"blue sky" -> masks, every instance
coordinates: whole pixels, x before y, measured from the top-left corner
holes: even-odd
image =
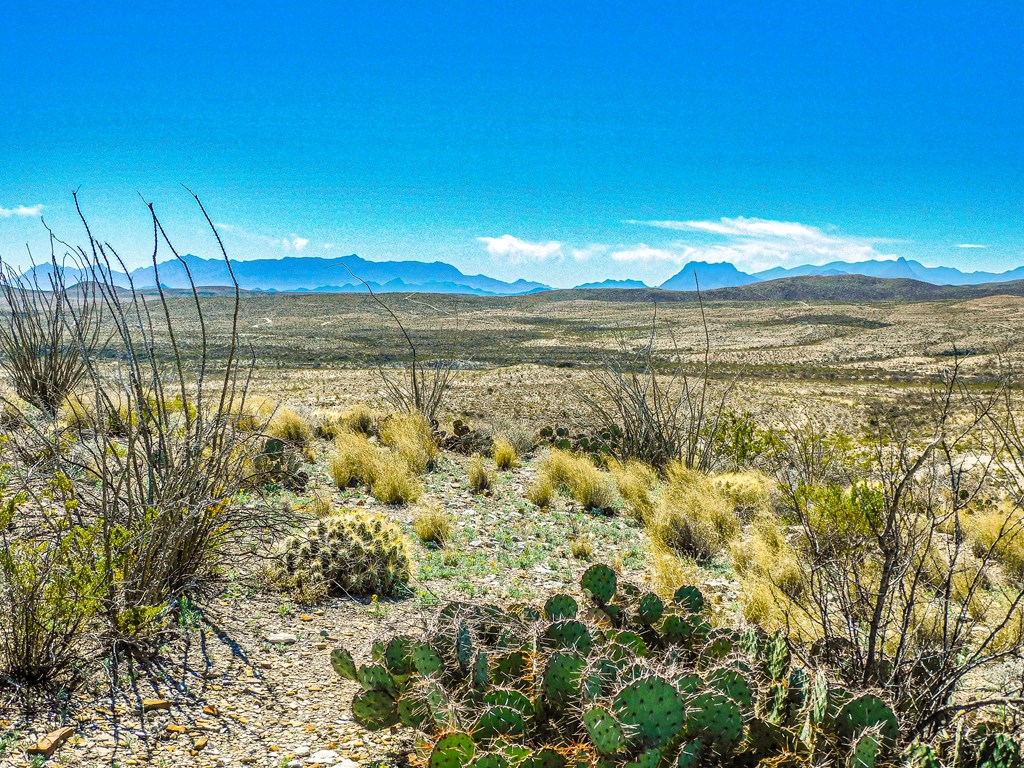
[[[46,245],[37,213],[66,237],[78,237],[69,192],[78,186],[93,227],[135,265],[146,261],[151,236],[139,193],[157,204],[179,246],[202,256],[214,253],[181,183],[202,195],[235,258],[359,254],[370,259],[445,260],[466,271],[566,285],[606,277],[663,281],[689,259],[728,260],[747,270],[808,262],[904,256],[928,263],[999,271],[1024,264],[1024,5],[1018,2],[666,3],[473,2],[117,3],[12,0],[0,14],[0,257],[23,261],[27,242],[38,255]]]

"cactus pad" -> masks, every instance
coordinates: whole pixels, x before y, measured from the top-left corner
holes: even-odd
[[[594,564],[583,574],[581,581],[581,587],[600,605],[606,605],[611,601],[615,594],[617,586],[617,578],[613,569],[606,565],[600,564]]]
[[[345,648],[340,647],[333,650],[330,658],[332,667],[336,673],[342,678],[355,681],[357,677],[357,668],[352,656]]]
[[[739,742],[743,727],[742,715],[736,703],[721,693],[702,693],[690,700],[686,718],[686,732],[689,737],[702,737],[721,754]]]
[[[694,739],[684,744],[679,753],[676,762],[676,768],[698,768],[703,748],[703,742],[699,739]]]
[[[519,691],[514,689],[496,689],[487,693],[484,697],[483,702],[487,705],[508,707],[518,712],[524,717],[531,717],[534,713],[535,709],[533,703],[526,695]]]
[[[575,650],[584,655],[591,653],[593,643],[590,630],[581,622],[572,619],[557,621],[549,625],[545,631],[543,636],[547,646],[556,649],[566,649]]]
[[[853,745],[849,758],[849,768],[875,768],[881,749],[881,741],[878,734],[869,731],[860,736]]]
[[[384,667],[378,664],[372,664],[361,667],[358,672],[358,681],[363,688],[368,691],[382,691],[394,698],[397,694],[397,688],[394,680]]]
[[[612,708],[619,721],[624,727],[632,742],[646,746],[663,746],[680,731],[685,721],[685,706],[675,687],[663,678],[652,676],[631,683],[623,688],[615,697]]]
[[[576,653],[570,652],[555,652],[550,657],[543,678],[543,690],[546,701],[557,708],[565,707],[580,693],[581,675],[586,661],[584,657]]]
[[[549,621],[556,621],[564,619],[573,619],[577,616],[579,609],[577,602],[572,596],[565,594],[557,594],[550,597],[546,602],[544,608],[544,617]]]
[[[355,719],[360,725],[369,730],[380,730],[392,726],[399,722],[399,718],[395,700],[383,691],[369,690],[359,693],[353,700],[352,708]]]
[[[408,675],[413,671],[412,656],[412,649],[415,643],[410,637],[400,635],[393,638],[386,644],[382,660],[384,665],[391,674],[401,676]]]
[[[443,674],[445,670],[445,664],[439,653],[429,643],[418,643],[412,650],[411,656],[414,667],[419,674],[428,677],[437,677]]]
[[[583,722],[592,743],[599,753],[603,755],[611,755],[624,747],[626,742],[625,735],[622,727],[610,712],[602,707],[596,707],[584,713]]]
[[[865,694],[846,703],[839,712],[836,721],[836,730],[841,739],[849,745],[862,733],[869,728],[877,728],[884,744],[893,744],[899,735],[899,724],[893,712],[886,703],[873,694]]]
[[[490,680],[489,657],[486,651],[480,649],[475,656],[472,669],[472,686],[478,690],[482,690],[486,688]]]
[[[722,692],[736,703],[743,709],[750,709],[753,704],[753,693],[744,676],[736,670],[721,668],[709,674],[708,682],[712,687]]]
[[[475,753],[475,746],[471,737],[465,733],[455,732],[444,736],[436,742],[430,756],[427,768],[464,768],[469,765]]]
[[[652,592],[649,592],[641,597],[637,605],[637,618],[643,624],[649,626],[658,622],[663,616],[665,609],[665,605],[659,596]]]
[[[704,607],[704,598],[702,593],[697,587],[689,585],[685,585],[678,588],[674,594],[673,598],[673,602],[687,612],[693,614],[700,613]]]
[[[473,737],[477,742],[494,740],[499,738],[520,739],[525,735],[527,728],[526,721],[522,713],[510,707],[504,706],[491,706],[484,710],[472,728]]]
[[[530,665],[529,656],[523,651],[513,651],[495,656],[491,665],[491,676],[494,683],[498,685],[521,683]]]

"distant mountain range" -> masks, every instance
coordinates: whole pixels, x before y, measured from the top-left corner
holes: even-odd
[[[919,262],[902,258],[894,260],[875,260],[860,262],[833,262],[823,265],[805,265],[789,268],[778,267],[755,273],[742,272],[730,263],[691,262],[659,287],[669,290],[693,290],[698,282],[702,290],[729,287],[735,287],[785,278],[854,275],[877,278],[914,280],[935,285],[948,285],[957,286],[1007,282],[1024,279],[1024,266],[1003,273],[981,272],[966,273],[952,267],[926,267]]]
[[[507,282],[481,275],[466,275],[455,267],[443,262],[394,261],[374,262],[350,255],[331,259],[309,257],[232,261],[231,268],[240,287],[247,290],[278,292],[363,292],[366,288],[354,275],[363,280],[376,292],[407,292],[479,295],[519,295],[550,289],[544,284],[522,280]],[[189,287],[189,272],[196,286],[224,286],[233,284],[227,265],[222,259],[204,259],[190,254],[183,257],[185,264],[172,260],[130,271],[131,282],[140,289],[156,287],[157,283],[167,288],[180,289]],[[46,276],[53,268],[47,264],[34,268],[41,287],[49,284]],[[127,287],[130,279],[125,273],[113,272],[112,277],[116,285]],[[72,282],[87,278],[77,269],[65,268],[65,274]]]
[[[376,262],[350,255],[331,259],[312,257],[234,261],[231,266],[240,288],[250,291],[279,292],[363,292],[365,287],[356,276],[367,282],[374,291],[383,293],[408,292],[495,296],[520,295],[552,290],[548,285],[521,279],[508,282],[481,275],[467,275],[454,266],[443,262],[397,261]],[[1024,280],[1024,266],[1003,273],[981,272],[966,273],[952,267],[927,267],[916,261],[900,258],[886,261],[842,262],[786,268],[780,267],[753,273],[743,272],[730,263],[691,262],[657,288],[668,291],[693,291],[698,285],[702,291],[733,288],[791,278],[858,276],[869,278],[910,280],[935,286],[968,286]],[[186,255],[183,264],[174,259],[130,272],[131,281],[140,289],[154,288],[158,284],[171,289],[182,289],[190,286],[185,264],[196,286],[210,287],[231,285],[231,276],[223,260]],[[652,290],[640,280],[607,280],[576,285],[576,290],[628,289],[633,290]],[[47,275],[52,268],[49,264],[35,267],[35,276],[43,287],[48,285]],[[112,272],[115,284],[126,287],[130,280],[126,273]],[[67,268],[65,273],[74,282],[88,277],[75,269]]]

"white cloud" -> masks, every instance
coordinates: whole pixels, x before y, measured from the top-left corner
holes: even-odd
[[[532,243],[507,234],[500,237],[477,237],[478,241],[485,243],[487,252],[493,256],[500,256],[505,257],[512,263],[520,263],[526,261],[543,261],[553,257],[561,256],[562,243],[554,241],[539,243]]]
[[[0,218],[9,218],[13,216],[24,217],[41,215],[44,206],[40,204],[29,206],[19,205],[14,208],[7,208],[0,206]]]
[[[750,217],[723,217],[716,220],[693,220],[687,221],[665,220],[627,220],[628,223],[682,232],[691,232],[704,238],[699,242],[679,241],[668,248],[652,249],[666,254],[663,260],[686,260],[714,262],[729,261],[742,270],[753,272],[779,266],[788,267],[806,264],[820,265],[835,261],[852,262],[895,259],[895,255],[878,251],[875,246],[883,242],[875,239],[827,233],[820,228],[796,222],[786,222]],[[723,242],[708,241],[707,237],[720,238]]]
[[[309,239],[292,234],[289,245],[296,251],[301,251],[309,244]]]
[[[965,243],[961,243],[956,245],[955,247],[963,249],[981,249],[989,247],[984,244]]]

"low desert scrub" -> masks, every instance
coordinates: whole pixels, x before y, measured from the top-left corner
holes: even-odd
[[[622,354],[617,358],[609,359],[591,374],[595,391],[581,390],[578,395],[602,429],[615,428],[621,436],[615,449],[616,458],[640,460],[662,470],[672,462],[681,461],[689,468],[707,472],[719,467],[725,458],[718,450],[723,419],[732,390],[732,385],[719,386],[712,378],[711,343],[706,321],[704,325],[704,354],[702,362],[691,366],[676,349],[671,349],[666,360],[659,352],[657,317],[655,316],[648,336],[639,349],[629,350],[626,341],[622,341]]]
[[[492,489],[494,479],[492,474],[486,466],[481,458],[478,456],[471,459],[467,468],[467,478],[470,489],[477,494],[482,494]]]
[[[87,283],[70,286],[66,283],[65,264],[59,264],[54,254],[45,279],[41,280],[34,264],[31,272],[21,276],[11,265],[0,262],[0,303],[4,308],[5,319],[0,324],[0,366],[9,376],[18,397],[53,418],[65,400],[87,377],[90,364],[102,347],[100,332],[104,305],[96,284]]]
[[[608,468],[614,479],[619,493],[624,500],[627,513],[638,522],[645,523],[651,518],[655,506],[651,491],[657,482],[657,473],[652,467],[639,461],[629,460],[623,462],[613,459],[608,462]]]
[[[431,500],[418,507],[413,516],[412,521],[413,530],[423,543],[439,547],[444,547],[454,534],[454,517],[445,511],[439,502]]]
[[[680,461],[669,465],[660,503],[647,524],[647,531],[653,543],[702,563],[709,561],[725,548],[740,532],[741,525],[731,502],[717,491],[710,479],[695,470],[689,469]]]
[[[421,414],[413,412],[404,414],[392,414],[382,421],[379,428],[381,443],[394,451],[404,460],[412,474],[420,475],[432,468],[437,458],[439,450],[430,425]]]
[[[746,471],[722,473],[711,477],[712,484],[719,493],[730,501],[739,514],[753,513],[767,510],[770,506],[775,487],[775,481],[770,477],[760,472],[750,470]]]
[[[801,595],[804,571],[797,552],[787,543],[784,529],[773,515],[762,514],[755,518],[743,537],[733,542],[731,549],[731,561],[741,583],[740,600],[745,619],[770,631],[786,628],[793,630],[793,622],[786,619],[794,612],[786,607],[792,597]]]
[[[620,500],[613,476],[598,469],[589,458],[555,448],[541,461],[540,468],[541,480],[548,482],[554,487],[564,487],[575,501],[587,509],[606,511],[613,510]]]
[[[519,455],[514,445],[504,435],[496,438],[493,445],[492,454],[496,465],[499,470],[507,471],[515,468],[519,463]]]

